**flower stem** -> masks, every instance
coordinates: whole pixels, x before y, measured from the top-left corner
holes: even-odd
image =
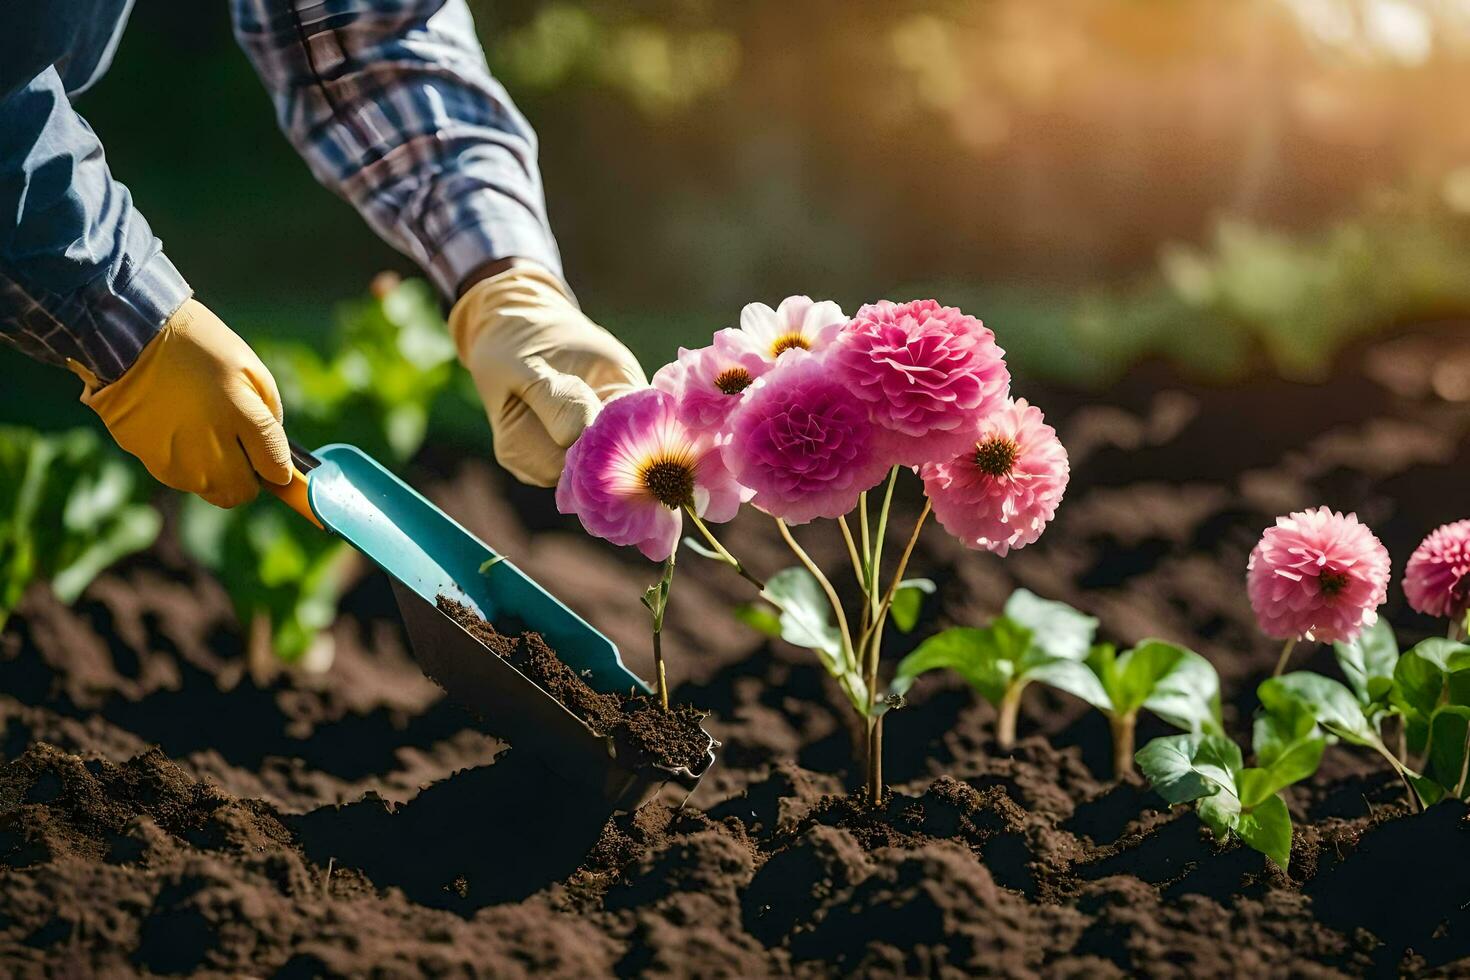
[[[1459,641],[1461,635],[1460,624],[1457,619],[1452,618],[1449,623],[1447,631],[1447,638],[1452,641]]]
[[[669,696],[665,665],[662,650],[661,638],[664,619],[675,566],[676,550],[669,555],[664,563],[662,576],[659,582],[646,593],[644,601],[652,615],[652,646],[656,669],[656,685],[661,709],[665,711],[669,710]]]
[[[831,583],[812,559],[796,540],[784,520],[775,518],[780,533],[792,551],[818,582],[827,596],[837,621],[841,636],[844,655],[850,667],[856,671],[857,665],[849,627],[839,599]]]
[[[692,507],[686,505],[685,510],[698,530],[716,553],[742,577],[755,586],[758,591],[764,591],[765,586],[763,582],[752,574],[722,545],[696,513]]]
[[[870,716],[868,720],[867,741],[867,759],[866,788],[869,801],[876,806],[882,802],[883,782],[882,755],[882,734],[883,716]]]
[[[896,465],[890,471],[883,502],[880,510],[876,532],[872,545],[872,555],[869,565],[868,590],[870,604],[873,610],[873,619],[877,619],[877,609],[876,598],[877,584],[881,574],[882,554],[893,494],[899,470]]]
[[[867,601],[868,573],[865,562],[860,558],[855,541],[845,515],[841,515],[838,520],[859,587],[864,593],[864,600]]]
[[[1293,638],[1285,641],[1281,652],[1274,670],[1272,676],[1277,677],[1281,676],[1287,664],[1289,658],[1297,641]]]

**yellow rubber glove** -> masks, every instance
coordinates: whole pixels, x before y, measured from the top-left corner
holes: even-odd
[[[470,372],[487,411],[493,434],[495,456],[502,466],[523,483],[550,487],[557,482],[564,464],[565,451],[599,412],[603,401],[649,383],[632,353],[609,333],[592,322],[578,309],[556,277],[538,266],[519,265],[481,281],[467,289],[450,312],[449,325],[462,362]]]
[[[68,364],[86,385],[80,400],[98,414],[119,446],[139,458],[156,479],[174,489],[197,494],[217,507],[234,507],[255,498],[261,478],[282,486],[291,480],[291,456],[282,423],[282,404],[273,377],[249,346],[201,303],[190,299],[173,315],[123,376],[99,389],[95,376],[74,361]]]

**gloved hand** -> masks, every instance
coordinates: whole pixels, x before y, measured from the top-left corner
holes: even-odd
[[[282,423],[282,404],[273,377],[249,346],[201,303],[190,299],[176,312],[120,378],[102,388],[85,366],[68,362],[86,385],[80,400],[99,415],[120,447],[138,457],[157,480],[175,489],[196,494],[214,505],[227,508],[253,500],[259,489],[259,478],[284,486],[291,481],[291,456]]]
[[[538,266],[516,265],[469,287],[455,304],[448,322],[462,363],[469,370],[489,416],[496,458],[504,468],[523,483],[550,487],[558,481],[567,449],[599,412],[603,400],[648,384],[642,369],[629,349],[579,311],[556,276]]]

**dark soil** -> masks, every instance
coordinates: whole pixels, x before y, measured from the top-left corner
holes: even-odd
[[[1457,803],[1410,816],[1393,773],[1351,746],[1330,747],[1318,776],[1287,794],[1296,827],[1289,877],[1241,845],[1216,843],[1190,810],[1170,810],[1140,783],[1111,780],[1106,721],[1066,695],[1028,690],[1015,752],[996,750],[993,711],[953,676],[925,676],[886,723],[888,799],[877,809],[857,802],[851,721],[833,684],[809,653],[764,641],[730,619],[744,583],[716,563],[686,562],[664,632],[675,703],[710,707],[705,724],[725,748],[685,805],[661,801],[613,818],[530,756],[488,737],[414,668],[383,577],[362,572],[334,631],[338,659],[328,676],[252,681],[227,597],[166,539],[152,552],[104,575],[72,610],[35,588],[0,638],[0,975],[538,976],[1405,976],[1470,974],[1470,815]],[[983,622],[1017,585],[1088,609],[1119,642],[1159,635],[1193,645],[1221,670],[1228,729],[1243,740],[1276,649],[1256,634],[1241,584],[1247,550],[1275,513],[1318,503],[1359,511],[1401,563],[1430,527],[1465,516],[1464,475],[1470,469],[1470,339],[1452,327],[1353,352],[1326,385],[1263,382],[1217,391],[1147,368],[1102,399],[1020,385],[1054,419],[1072,455],[1074,480],[1054,526],[1040,542],[1001,561],[928,534],[916,561],[940,586],[913,637],[896,637],[885,654],[897,658],[934,627]],[[433,499],[613,637],[636,670],[649,677],[645,616],[636,599],[652,572],[646,563],[593,542],[553,511],[544,492],[519,487],[461,453],[425,454],[413,478]],[[747,565],[769,573],[790,563],[767,523],[749,514],[721,535]],[[1385,611],[1409,640],[1438,628],[1405,609],[1396,587]],[[821,561],[839,562],[843,546],[807,530],[802,539]],[[1333,672],[1330,651],[1303,649],[1300,666]],[[915,511],[910,489],[892,526],[897,540]],[[503,651],[530,663],[538,652],[522,636]],[[1166,731],[1144,719],[1139,742]]]
[[[667,712],[646,696],[594,691],[574,669],[565,664],[537,631],[524,631],[516,638],[501,633],[469,607],[443,594],[436,596],[436,606],[498,656],[505,660],[584,721],[597,733],[632,747],[638,754],[664,766],[699,772],[706,762],[711,739],[700,725],[706,714],[689,705],[672,705]]]

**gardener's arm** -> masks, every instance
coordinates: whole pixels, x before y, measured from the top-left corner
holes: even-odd
[[[494,433],[496,457],[522,481],[550,486],[560,474],[564,452],[608,397],[647,382],[628,349],[581,314],[562,278],[560,258],[547,218],[536,158],[536,138],[501,86],[490,76],[465,0],[346,0],[326,6],[315,0],[233,0],[237,36],[273,95],[279,123],[319,181],[351,202],[380,236],[419,262],[454,308],[449,321],[461,356],[484,400]]]
[[[84,380],[83,401],[97,411],[120,446],[139,457],[158,480],[226,507],[252,498],[258,489],[257,474],[280,484],[289,481],[289,459],[274,382],[247,346],[191,296],[191,289],[167,257],[143,216],[134,208],[127,188],[113,179],[95,133],[71,107],[56,67],[46,67],[29,81],[0,80],[0,338],[43,362],[69,367]]]

